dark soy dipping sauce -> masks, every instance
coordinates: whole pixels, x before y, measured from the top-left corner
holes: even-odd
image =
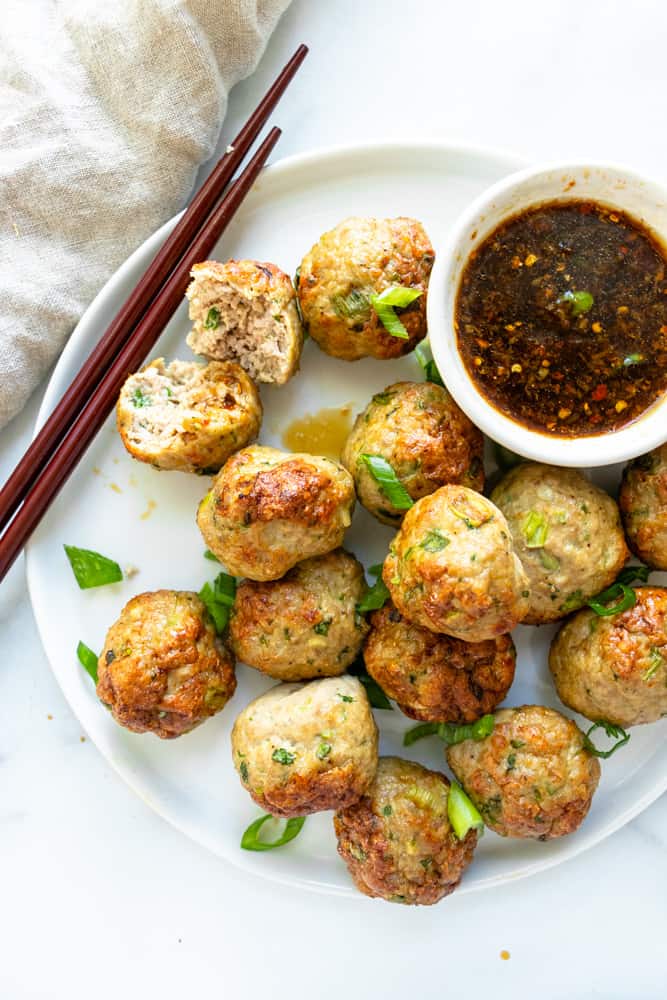
[[[598,434],[621,427],[637,418],[667,390],[667,285],[665,253],[643,227],[623,213],[589,201],[550,202],[521,213],[500,225],[470,256],[461,279],[455,313],[458,348],[469,375],[487,400],[503,413],[532,428],[563,436]]]

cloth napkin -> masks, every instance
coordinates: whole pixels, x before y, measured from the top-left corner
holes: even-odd
[[[0,228],[0,427],[17,413],[59,352],[84,309],[111,274],[138,245],[187,201],[199,165],[212,155],[226,111],[229,88],[253,71],[287,0],[3,0],[0,27],[0,179],[3,219]]]

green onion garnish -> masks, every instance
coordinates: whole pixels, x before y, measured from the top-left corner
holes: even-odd
[[[426,380],[433,383],[444,387],[444,383],[435,362],[432,357],[429,344],[422,342],[415,349],[415,355],[424,373]]]
[[[602,617],[608,617],[631,609],[636,604],[636,593],[630,585],[636,581],[646,582],[650,571],[649,567],[642,565],[625,567],[612,585],[587,602],[589,607],[598,615]],[[616,604],[608,607],[609,602],[619,599]]]
[[[369,573],[376,577],[375,583],[369,588],[363,598],[356,606],[356,611],[360,614],[365,614],[372,610],[376,610],[384,606],[390,595],[388,590],[382,578],[382,563],[369,568]]]
[[[480,814],[459,784],[453,782],[449,789],[447,804],[448,819],[458,839],[462,840],[471,829],[482,830],[484,824]]]
[[[530,549],[535,548],[542,548],[546,541],[548,534],[548,525],[544,517],[536,511],[530,511],[523,523],[522,527],[522,531],[525,541],[526,547]]]
[[[208,329],[216,330],[220,323],[220,311],[215,307],[211,307],[208,311],[204,323],[204,327]]]
[[[413,506],[413,502],[408,492],[398,478],[393,468],[383,457],[378,455],[362,454],[359,459],[364,462],[383,493],[394,507],[399,510],[406,510]]]
[[[367,672],[364,665],[363,660],[360,656],[352,665],[348,667],[347,672],[352,675],[357,677],[364,686],[371,706],[377,709],[384,710],[394,710],[386,694],[379,685]]]
[[[557,304],[562,304],[566,303],[570,304],[572,317],[576,317],[589,311],[593,307],[594,299],[590,292],[584,291],[578,291],[566,290],[557,300]]]
[[[421,290],[399,286],[391,286],[378,295],[374,294],[370,295],[370,302],[387,332],[396,337],[403,339],[410,339],[407,331],[395,312],[396,307],[405,308],[423,294]]]
[[[418,547],[429,552],[436,552],[441,551],[450,544],[450,539],[444,535],[437,529],[433,529],[428,531],[420,543]]]
[[[284,845],[297,837],[305,823],[306,817],[293,817],[287,820],[282,833],[273,841],[260,840],[260,832],[265,823],[270,820],[278,820],[270,814],[265,814],[250,824],[243,834],[240,845],[242,849],[253,851],[263,851],[275,849]]]
[[[208,582],[203,586],[199,593],[199,597],[205,605],[214,623],[217,633],[221,634],[228,624],[230,609],[234,602],[236,590],[236,579],[222,571],[215,579],[212,584]]]
[[[584,735],[584,745],[589,752],[595,756],[605,759],[608,759],[618,749],[627,743],[630,739],[630,735],[621,727],[603,720],[594,723],[587,731]],[[589,736],[598,728],[603,728],[607,736],[618,741],[608,751],[603,751],[596,748]]]
[[[77,657],[80,663],[88,673],[96,685],[98,681],[98,657],[91,648],[81,641],[79,641],[77,647]]]
[[[80,589],[88,589],[122,581],[123,573],[118,563],[94,551],[83,549],[67,545],[63,546]]]
[[[616,583],[629,585],[635,582],[646,582],[651,571],[649,566],[641,565],[632,565],[624,568],[619,574],[617,578]]]
[[[206,549],[204,553],[204,558],[214,562],[219,562],[219,559],[215,555],[210,549]]]
[[[444,723],[432,722],[420,724],[405,732],[403,740],[403,746],[410,746],[426,736],[437,735],[448,745],[453,745],[469,739],[479,741],[487,737],[493,732],[495,720],[493,714],[486,714],[475,722],[470,724],[457,725],[452,723]]]

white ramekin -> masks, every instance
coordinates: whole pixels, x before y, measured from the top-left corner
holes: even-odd
[[[503,414],[484,398],[469,376],[458,351],[454,326],[454,312],[460,279],[469,254],[505,219],[528,207],[555,200],[561,201],[590,199],[624,211],[648,228],[662,245],[667,247],[667,193],[661,187],[626,168],[613,165],[566,163],[526,169],[510,175],[490,188],[469,205],[455,223],[444,246],[436,248],[436,258],[429,285],[427,312],[431,348],[442,377],[455,400],[477,426],[492,439],[524,457],[556,465],[578,467],[595,467],[628,460],[651,449],[667,439],[667,394],[636,420],[617,431],[573,438],[558,437],[527,428]]]

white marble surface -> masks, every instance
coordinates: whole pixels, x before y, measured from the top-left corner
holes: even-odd
[[[665,993],[667,797],[595,849],[557,869],[488,893],[446,900],[436,908],[411,909],[303,894],[250,879],[196,847],[150,812],[106,766],[65,704],[37,639],[20,561],[0,590],[0,998],[180,997],[205,992],[243,1000],[314,995],[320,998],[440,994],[458,999],[469,992],[496,996],[654,998]],[[226,136],[233,133],[276,71],[301,39],[311,44],[312,53],[275,119],[285,128],[278,155],[329,143],[428,135],[511,148],[533,159],[579,157],[626,161],[667,181],[664,153],[665,9],[660,0],[519,2],[416,0],[294,0],[254,78],[233,91]],[[0,435],[0,479],[4,478],[29,440],[37,400]]]

